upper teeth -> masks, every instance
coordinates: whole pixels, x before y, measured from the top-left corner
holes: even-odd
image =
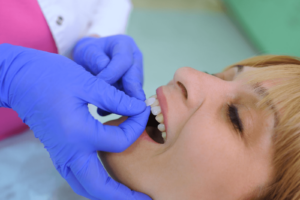
[[[161,113],[159,114],[154,118],[160,123],[163,123],[164,121],[163,115]]]
[[[161,132],[164,132],[165,130],[165,125],[164,124],[160,124],[159,123],[158,128]]]
[[[152,96],[145,101],[146,105],[149,106],[150,104],[151,108],[151,111],[153,115],[156,115],[155,119],[160,123],[157,128],[162,132],[162,137],[166,142],[166,135],[165,128],[163,115],[161,113],[161,108],[157,99],[157,95],[153,95],[155,96]]]
[[[161,109],[160,106],[152,106],[151,104],[151,111],[153,115],[157,115],[161,113]]]

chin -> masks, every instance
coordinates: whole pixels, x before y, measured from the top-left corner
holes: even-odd
[[[146,184],[151,183],[153,178],[154,177],[150,177],[157,172],[150,170],[155,169],[150,166],[154,164],[149,158],[154,150],[157,149],[157,145],[162,145],[158,142],[162,142],[162,138],[156,137],[156,142],[152,137],[155,138],[153,127],[151,130],[151,134],[148,127],[134,143],[128,148],[124,151],[120,153],[98,152],[98,154],[105,168],[111,177],[115,180],[125,185],[131,189],[140,192],[144,193],[151,196],[151,191],[148,190],[152,187]],[[119,119],[110,121],[104,124],[116,126],[125,121],[127,117],[122,117]],[[151,135],[151,138],[147,132],[147,129]]]
[[[120,153],[97,152],[105,168],[111,177],[115,180],[125,185],[131,189],[136,191],[145,193],[147,194],[145,182],[147,182],[147,177],[149,174],[149,172],[145,171],[145,165],[147,165],[147,159],[143,159],[146,157],[146,153],[144,141],[139,139],[127,149]]]

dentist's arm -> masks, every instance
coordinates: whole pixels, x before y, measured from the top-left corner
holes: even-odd
[[[7,44],[0,44],[0,106],[14,109],[25,123],[33,130],[35,137],[39,138],[49,153],[54,165],[62,177],[66,179],[75,192],[90,199],[103,199],[107,200],[126,199],[149,200],[149,197],[141,193],[132,191],[125,186],[109,178],[97,157],[97,151],[120,152],[124,150],[134,142],[144,130],[150,111],[143,101],[130,97],[111,86],[101,79],[94,76],[79,65],[63,56]],[[91,116],[87,107],[87,103],[91,103],[106,111],[131,117],[117,127],[103,125]]]

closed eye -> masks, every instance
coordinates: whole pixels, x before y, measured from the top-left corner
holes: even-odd
[[[228,112],[227,114],[235,130],[239,131],[242,135],[243,131],[243,125],[241,120],[239,116],[238,109],[235,105],[231,104],[228,104]]]

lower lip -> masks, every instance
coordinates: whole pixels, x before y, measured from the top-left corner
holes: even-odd
[[[157,144],[154,140],[150,138],[150,137],[147,133],[145,129],[141,135],[140,135],[139,139],[146,140]]]
[[[166,127],[168,127],[167,120],[168,122],[167,117],[168,110],[167,103],[164,93],[163,95],[163,91],[162,87],[159,87],[156,91],[157,96],[162,112],[164,120],[165,128],[167,133],[168,128]]]

